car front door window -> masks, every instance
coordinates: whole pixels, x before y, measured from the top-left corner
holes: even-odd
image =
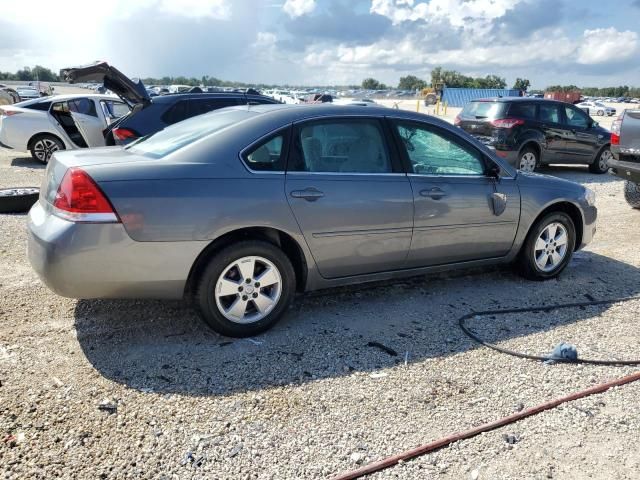
[[[574,127],[586,129],[589,123],[588,118],[584,113],[577,109],[569,106],[565,106],[565,112],[566,120],[568,125]]]
[[[483,175],[485,170],[480,153],[471,147],[464,146],[451,135],[443,131],[439,132],[409,124],[398,123],[397,132],[405,147],[410,161],[413,173],[419,174],[440,175]]]

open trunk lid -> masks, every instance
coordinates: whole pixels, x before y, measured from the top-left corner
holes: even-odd
[[[61,78],[71,83],[100,82],[108,89],[114,92],[121,98],[131,107],[140,104],[145,104],[150,102],[150,98],[146,89],[139,79],[131,79],[115,68],[104,62],[97,62],[93,64],[84,66],[65,68],[60,71]]]
[[[620,137],[620,148],[629,153],[634,152],[634,155],[640,157],[640,110],[626,110],[621,126]]]

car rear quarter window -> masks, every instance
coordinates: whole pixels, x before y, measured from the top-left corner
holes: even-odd
[[[24,105],[23,108],[31,109],[35,110],[44,111],[48,111],[51,105],[51,101],[48,101],[44,102],[39,102],[33,103],[29,105]]]
[[[246,166],[253,171],[258,171],[283,172],[285,168],[285,159],[287,140],[288,137],[286,132],[280,132],[252,147],[243,154],[242,158]]]
[[[499,118],[503,113],[506,105],[504,102],[482,101],[471,101],[466,104],[461,113],[463,117],[470,117],[478,119],[489,118]]]
[[[513,117],[527,119],[536,119],[536,105],[532,103],[513,102],[510,106],[508,112],[508,116]]]

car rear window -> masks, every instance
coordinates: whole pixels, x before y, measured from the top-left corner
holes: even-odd
[[[161,117],[165,123],[171,125],[189,118],[215,110],[231,106],[235,106],[242,103],[237,97],[230,97],[228,98],[215,98],[193,99],[183,100],[178,102],[168,109]]]
[[[508,114],[511,117],[523,118],[528,119],[536,119],[536,105],[531,103],[514,102],[510,106]]]
[[[484,118],[495,118],[502,115],[506,104],[502,102],[480,101],[471,101],[465,105],[462,112],[462,116],[467,117],[474,117],[479,119]]]
[[[231,125],[246,119],[256,113],[245,110],[230,109],[226,111],[214,112],[187,120],[135,141],[124,148],[134,153],[153,158],[161,158],[205,137],[220,131]]]
[[[29,105],[20,105],[21,107],[36,110],[44,111],[48,111],[51,105],[50,101],[41,102],[43,101],[38,101],[34,103],[30,103]]]

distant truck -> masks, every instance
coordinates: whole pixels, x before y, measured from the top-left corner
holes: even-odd
[[[612,124],[611,131],[611,151],[614,157],[609,161],[610,173],[626,180],[624,190],[625,198],[628,204],[634,208],[640,209],[640,109],[635,110],[625,110],[621,116]]]
[[[579,103],[581,100],[581,92],[579,91],[561,92],[563,91],[547,91],[544,95],[545,99],[560,101],[573,104]]]

